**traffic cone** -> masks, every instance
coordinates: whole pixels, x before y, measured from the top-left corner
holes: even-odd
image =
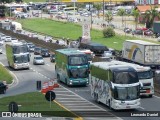
[[[48,82],[44,82],[42,88],[41,93],[45,94],[48,90]]]
[[[53,80],[50,80],[48,83],[48,88],[49,90],[53,90],[54,88],[54,86],[53,88],[54,84]]]
[[[57,84],[57,79],[54,79],[54,88],[58,88],[59,86],[58,82]]]

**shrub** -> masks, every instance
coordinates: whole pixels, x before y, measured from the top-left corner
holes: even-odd
[[[109,27],[104,29],[103,30],[103,34],[105,38],[106,38],[110,37],[115,36],[115,30],[114,32],[113,28]]]

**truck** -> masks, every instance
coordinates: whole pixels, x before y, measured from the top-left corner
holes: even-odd
[[[160,21],[154,21],[153,26],[153,33],[157,36],[155,37],[159,37],[160,35]]]
[[[65,49],[59,49],[55,51],[55,70],[57,78],[57,81],[62,82],[63,82],[69,86],[73,86],[82,85],[87,86],[89,83],[89,67],[90,63],[88,62],[87,55],[85,53],[78,51],[77,50],[77,49],[72,48],[69,48]]]
[[[91,96],[95,101],[99,103],[100,102],[106,105],[111,109],[117,110],[128,109],[136,109],[140,107],[140,89],[142,86],[141,82],[139,82],[138,75],[136,71],[133,67],[119,63],[116,61],[109,61],[105,62],[95,62],[91,63],[90,73],[90,77],[89,77],[91,92]]]
[[[22,27],[21,23],[15,22],[11,22],[11,30],[12,30],[17,33],[21,33],[22,29]]]
[[[9,67],[13,67],[12,68],[17,70],[18,69],[29,69],[30,55],[27,45],[28,44],[24,44],[21,42],[17,42],[15,43],[7,43],[6,46],[6,54]]]
[[[153,75],[152,71],[150,67],[140,65],[132,63],[122,62],[123,61],[111,60],[118,64],[127,65],[132,67],[137,71],[138,77],[140,82],[142,83],[143,87],[142,86],[140,90],[140,94],[141,96],[145,96],[152,97],[154,94],[154,88]]]
[[[122,52],[122,56],[121,56],[123,60],[128,62],[132,62],[145,66],[149,66],[153,69],[155,69],[159,68],[160,64],[160,45],[155,43],[148,42],[140,40],[126,40],[123,44]]]

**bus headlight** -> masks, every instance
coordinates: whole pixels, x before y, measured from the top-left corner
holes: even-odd
[[[69,84],[71,85],[72,84],[72,80],[71,79]]]

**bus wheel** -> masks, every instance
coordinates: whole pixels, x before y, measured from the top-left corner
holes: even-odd
[[[149,96],[151,99],[153,95],[149,95]]]
[[[60,82],[60,77],[57,73],[57,81]]]
[[[111,105],[110,99],[108,103],[109,105],[109,109],[112,110]]]
[[[94,97],[96,102],[99,103],[98,98],[98,94],[96,93],[94,93]]]
[[[3,90],[3,94],[7,93],[6,92],[6,90]]]

